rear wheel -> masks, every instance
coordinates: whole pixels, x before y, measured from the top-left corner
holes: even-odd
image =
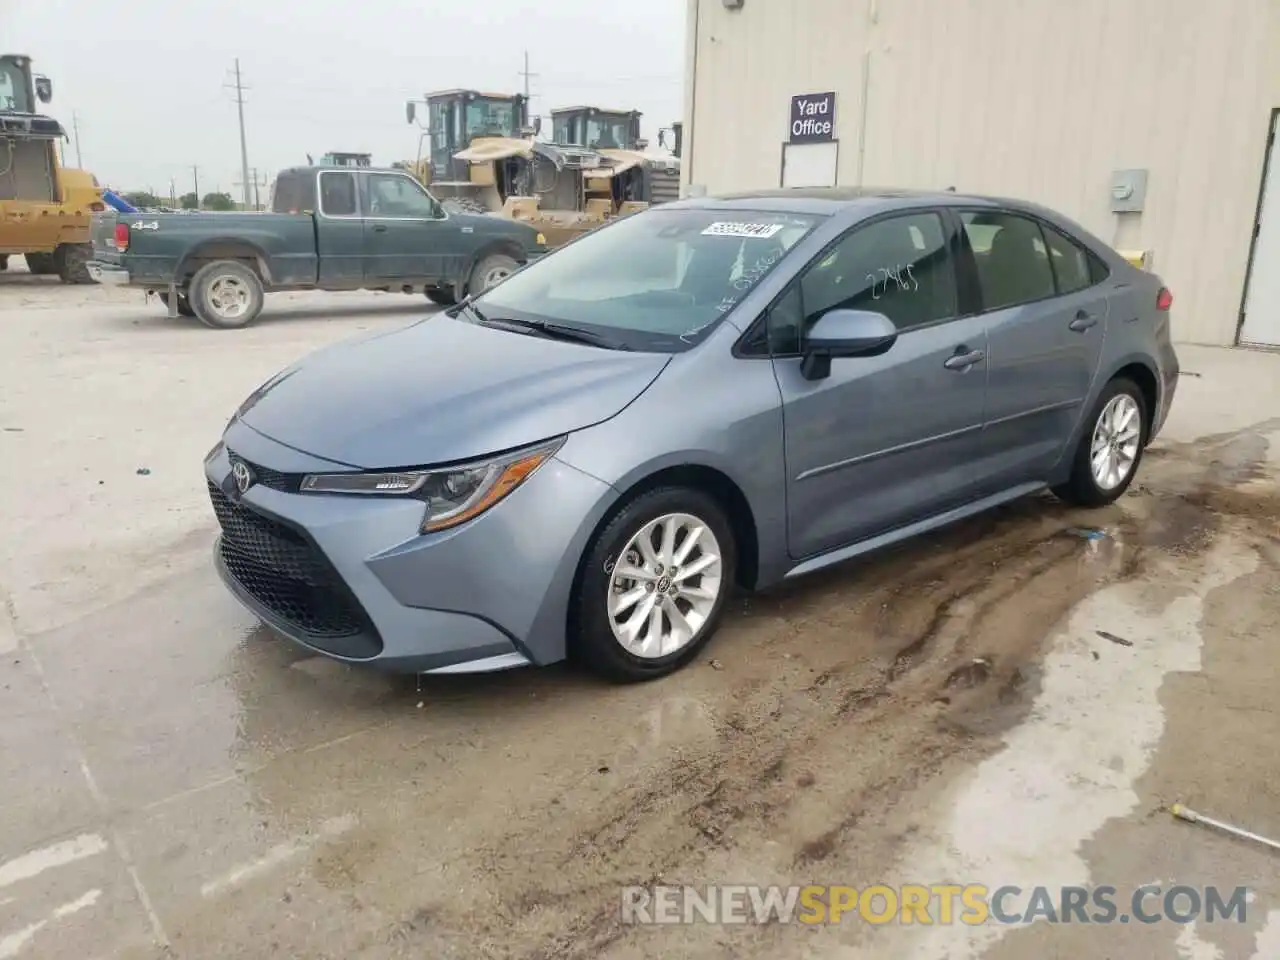
[[[468,284],[468,293],[474,296],[478,296],[500,283],[517,270],[520,266],[512,257],[502,254],[492,254],[482,259],[473,269]]]
[[[1107,384],[1097,401],[1074,454],[1071,475],[1067,482],[1052,489],[1060,499],[1079,506],[1098,507],[1112,503],[1124,494],[1136,474],[1146,442],[1149,419],[1143,394],[1136,384],[1126,378],[1118,377]]]
[[[443,306],[451,306],[457,304],[457,299],[452,288],[428,288],[426,291],[426,297],[433,303]]]
[[[191,304],[187,295],[179,293],[176,298],[176,308],[179,315],[186,317],[197,317],[196,313]],[[161,291],[157,294],[160,300],[167,308],[169,304],[169,295],[167,291]]]
[[[201,268],[191,280],[188,296],[196,317],[207,326],[216,329],[234,329],[246,326],[255,320],[263,308],[265,293],[262,283],[254,270],[239,261],[223,260],[210,263]]]
[[[693,660],[715,632],[734,582],[737,546],[728,519],[716,500],[699,490],[682,487],[667,487],[643,493],[621,509],[593,540],[584,558],[570,616],[569,635],[573,652],[597,673],[619,682],[643,681],[667,675]]]
[[[53,255],[55,269],[63,284],[91,284],[96,283],[88,271],[88,264],[92,257],[92,247],[88,244],[63,244],[56,249]]]
[[[0,271],[4,271],[8,269],[8,255],[0,255]]]

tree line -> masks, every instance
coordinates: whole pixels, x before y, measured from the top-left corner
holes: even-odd
[[[229,211],[235,209],[235,203],[230,194],[223,192],[211,192],[198,199],[194,192],[189,192],[178,197],[179,208],[186,210],[196,210]],[[124,200],[138,208],[161,207],[172,206],[169,197],[161,197],[147,191],[132,191],[121,194]]]

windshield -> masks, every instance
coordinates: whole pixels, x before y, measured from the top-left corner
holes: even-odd
[[[483,136],[501,136],[508,137],[516,134],[514,118],[514,103],[479,99],[468,104],[466,108],[466,134],[468,138]]]
[[[594,231],[516,273],[474,301],[485,316],[541,320],[593,330],[640,350],[681,350],[707,334],[816,224],[820,218],[787,213],[741,210],[655,209],[623,218]]]
[[[0,61],[0,110],[14,111],[26,113],[33,111],[29,100],[26,77],[24,71],[12,61]]]
[[[628,118],[602,118],[587,120],[587,127],[586,146],[593,148],[618,149],[626,148],[628,144],[629,122]]]

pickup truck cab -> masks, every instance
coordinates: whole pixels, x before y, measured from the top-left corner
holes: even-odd
[[[270,212],[103,213],[94,216],[90,275],[100,283],[130,286],[157,293],[173,315],[193,316],[213,329],[246,327],[262,311],[265,293],[289,290],[396,290],[425,293],[433,302],[447,305],[487,289],[546,251],[545,238],[529,225],[498,216],[450,211],[408,173],[389,169],[312,166],[286,170],[277,175]]]

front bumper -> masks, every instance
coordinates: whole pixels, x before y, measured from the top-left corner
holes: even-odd
[[[568,604],[579,556],[613,492],[608,486],[553,458],[493,509],[454,530],[423,536],[418,533],[426,507],[412,499],[294,493],[300,474],[345,469],[287,448],[236,422],[204,463],[210,496],[223,531],[215,548],[215,567],[235,598],[284,636],[327,657],[399,672],[473,672],[552,662],[563,657]],[[251,465],[258,481],[240,495],[231,474],[233,455]]]
[[[86,266],[90,276],[96,283],[115,286],[127,286],[130,282],[130,276],[127,270],[117,266],[96,261],[89,261]]]

